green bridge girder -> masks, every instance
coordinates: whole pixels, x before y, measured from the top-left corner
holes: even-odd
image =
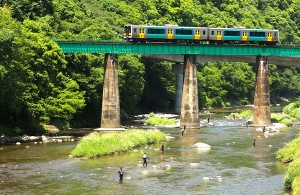
[[[116,42],[94,41],[85,41],[63,40],[55,40],[61,48],[64,53],[101,53],[124,54],[181,54],[211,55],[239,56],[268,56],[291,57],[300,57],[300,45],[282,45],[270,46],[248,45],[225,45],[191,44],[177,44],[155,43],[138,43]]]

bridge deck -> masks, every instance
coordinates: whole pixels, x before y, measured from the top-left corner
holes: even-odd
[[[292,57],[300,57],[300,45],[282,45],[270,46],[248,45],[219,45],[197,44],[192,45],[190,44],[181,44],[151,43],[144,44],[140,43],[136,44],[132,43],[122,42],[114,42],[92,41],[85,41],[63,40],[55,40],[62,49],[64,53],[102,53],[125,54],[186,54],[209,55],[216,55],[239,56],[269,56]]]

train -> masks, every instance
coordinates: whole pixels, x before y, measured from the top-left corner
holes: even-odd
[[[210,44],[248,44],[271,45],[276,45],[279,41],[279,30],[273,29],[251,29],[243,27],[225,28],[196,27],[190,27],[174,25],[153,26],[143,25],[128,25],[124,27],[124,38],[127,42],[138,43],[162,42],[165,43],[184,43],[199,44],[203,43]]]

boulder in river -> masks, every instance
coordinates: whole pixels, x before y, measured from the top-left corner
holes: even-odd
[[[202,149],[206,150],[211,149],[211,146],[205,143],[199,142],[195,144],[194,143],[193,147],[198,149]]]

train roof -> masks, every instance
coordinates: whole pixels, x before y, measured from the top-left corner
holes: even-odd
[[[182,28],[208,28],[206,27],[193,27],[185,26],[171,25],[154,26],[144,25],[128,25],[126,26],[140,27],[155,28],[163,28],[167,27]]]
[[[260,31],[280,31],[276,29],[254,29],[243,27],[226,28],[210,27],[202,27],[182,26],[167,24],[165,25],[157,26],[153,25],[155,26],[147,25],[126,25],[129,26],[135,27],[152,28],[160,28],[171,27],[184,29],[201,28],[208,28],[214,30],[220,29],[221,30],[230,30],[234,31],[237,30],[235,31],[243,30]]]
[[[220,29],[221,30],[234,30],[232,31],[237,30],[235,31],[244,30],[259,31],[279,31],[276,29],[258,29],[244,28],[220,28],[212,27],[214,28],[209,27],[209,29],[216,30]]]

